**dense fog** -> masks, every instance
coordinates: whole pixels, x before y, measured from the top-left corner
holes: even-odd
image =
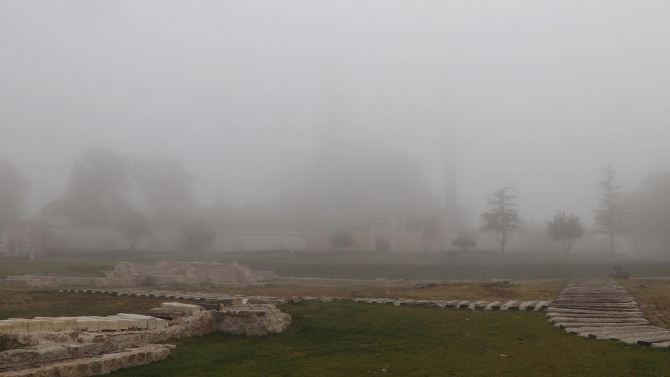
[[[615,173],[619,206],[625,206],[628,247],[670,248],[668,209],[670,158],[669,154],[670,49],[666,48],[668,2],[489,2],[377,1],[355,2],[309,1],[206,1],[196,2],[148,1],[43,2],[1,1],[0,12],[0,148],[5,184],[17,174],[25,178],[12,187],[25,197],[25,205],[4,206],[12,221],[54,213],[79,226],[112,227],[132,209],[145,214],[157,228],[175,228],[199,218],[220,229],[313,231],[315,222],[330,214],[351,222],[371,214],[403,212],[434,214],[460,207],[462,229],[476,231],[489,194],[511,185],[524,229],[545,228],[559,211],[578,216],[585,230],[598,230],[594,224],[608,165]]]

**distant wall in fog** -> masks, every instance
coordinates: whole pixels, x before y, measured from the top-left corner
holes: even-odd
[[[216,252],[227,252],[283,249],[288,250],[303,251],[307,249],[307,238],[304,234],[281,232],[218,232],[211,249]],[[46,249],[98,250],[125,249],[129,247],[129,241],[118,231],[111,229],[72,228],[46,228],[45,233]],[[183,240],[180,231],[154,231],[153,236],[144,238],[135,249],[142,250],[173,252],[184,252]]]

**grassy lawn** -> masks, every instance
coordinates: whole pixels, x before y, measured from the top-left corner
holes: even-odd
[[[551,299],[556,297],[565,285],[565,281],[553,280],[536,280],[520,281],[513,284],[499,285],[484,285],[476,283],[440,284],[424,288],[416,288],[414,282],[403,282],[349,281],[309,280],[279,279],[261,286],[213,288],[212,291],[220,290],[230,293],[253,295],[266,295],[289,298],[293,296],[338,297],[350,297],[352,289],[357,290],[359,297],[376,297],[450,300],[454,299],[473,300],[500,300],[509,299],[528,300]]]
[[[670,276],[670,261],[637,261],[623,256],[599,255],[567,255],[551,253],[506,253],[482,251],[473,251],[460,253],[406,254],[335,252],[320,253],[277,251],[254,251],[230,253],[161,253],[142,251],[114,250],[105,252],[52,250],[46,257],[42,257],[31,263],[26,260],[8,258],[0,259],[0,276],[33,272],[102,275],[103,271],[112,269],[117,261],[153,264],[162,260],[238,262],[254,269],[271,270],[280,276],[352,279],[397,279],[414,280],[429,279],[433,280],[468,279],[567,279],[579,277],[606,278],[611,273],[613,264],[620,264],[630,272],[632,277]]]
[[[104,316],[116,314],[121,312],[141,314],[152,308],[157,307],[166,300],[152,298],[116,297],[96,294],[66,293],[45,290],[41,291],[14,289],[0,289],[0,319],[15,318],[33,318],[37,316]]]
[[[617,282],[622,285],[634,296],[641,308],[645,312],[645,317],[655,324],[663,327],[670,328],[670,281],[666,280],[642,279],[630,279],[626,280],[618,280]]]
[[[346,302],[322,303],[310,302],[285,306],[281,308],[293,316],[294,322],[286,333],[260,338],[250,338],[220,334],[173,341],[178,345],[168,360],[114,373],[114,377],[215,376],[351,376],[374,375],[407,376],[666,376],[670,374],[668,363],[670,351],[626,345],[615,341],[598,341],[570,335],[550,325],[542,313],[522,312],[475,312],[450,309],[384,306]]]
[[[103,271],[113,269],[117,261],[109,260],[104,260],[89,258],[36,258],[32,263],[26,258],[0,258],[0,279],[10,275],[17,275],[37,273],[52,274],[69,274],[91,276],[105,276]]]
[[[117,372],[113,376],[323,376],[393,375],[398,376],[668,376],[670,351],[627,345],[612,341],[598,341],[570,335],[550,325],[543,313],[527,312],[492,312],[416,307],[403,307],[336,301],[331,303],[307,302],[280,306],[282,310],[291,314],[294,322],[285,333],[264,337],[245,337],[220,334],[170,341],[178,345],[168,360]],[[144,298],[118,297],[90,294],[72,294],[47,291],[3,290],[0,305],[0,318],[17,317],[87,315],[106,315],[121,312],[142,312],[159,304],[163,300]]]

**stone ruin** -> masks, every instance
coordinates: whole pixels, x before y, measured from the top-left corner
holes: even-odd
[[[70,286],[111,287],[128,287],[178,285],[192,285],[207,284],[216,285],[257,283],[277,276],[271,271],[255,271],[246,266],[235,263],[162,261],[153,266],[132,264],[125,262],[118,263],[112,271],[105,272],[106,277],[90,277],[82,276],[33,274],[14,276],[9,276],[4,280],[0,280],[0,287]]]
[[[12,319],[0,321],[0,336],[13,336],[19,346],[0,352],[0,376],[9,377],[49,376],[65,376],[78,377],[106,374],[118,369],[140,365],[167,358],[174,345],[158,344],[173,338],[199,336],[215,332],[223,332],[241,335],[254,336],[282,332],[291,322],[290,315],[282,312],[271,304],[227,306],[221,305],[218,310],[205,310],[199,305],[168,302],[150,311],[164,317],[159,318],[148,315],[126,314],[104,317],[75,317],[59,318],[37,317],[33,319]]]

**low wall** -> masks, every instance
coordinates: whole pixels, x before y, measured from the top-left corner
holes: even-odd
[[[276,277],[272,271],[255,271],[246,266],[235,263],[195,262],[159,262],[155,266],[135,265],[124,262],[118,263],[113,271],[106,273],[107,277],[90,277],[59,275],[48,275],[34,274],[10,276],[4,280],[0,280],[0,287],[57,286],[117,287],[135,287],[151,285],[157,286],[182,284],[189,285],[209,284],[214,285],[237,284],[246,284],[258,282]]]

